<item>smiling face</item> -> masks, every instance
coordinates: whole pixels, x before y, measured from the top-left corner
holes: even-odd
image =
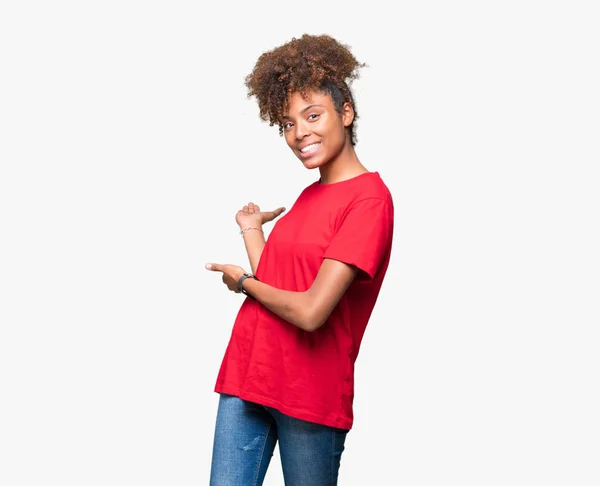
[[[310,91],[308,100],[304,100],[299,92],[292,93],[288,100],[288,105],[282,116],[283,132],[287,143],[294,153],[302,162],[306,168],[312,169],[323,165],[337,158],[344,148],[350,145],[350,136],[347,129],[353,121],[354,113],[350,103],[345,102],[340,113],[336,111],[332,97],[328,94],[316,91]]]

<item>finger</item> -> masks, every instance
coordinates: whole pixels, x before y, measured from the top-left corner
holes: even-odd
[[[249,211],[250,214],[254,214],[255,210],[255,207],[253,203],[251,201],[248,205]]]
[[[274,219],[280,215],[285,209],[284,207],[280,207],[273,211],[268,212],[264,213],[267,217],[266,221],[270,221]]]
[[[214,263],[208,263],[204,266],[207,270],[216,271],[223,271],[222,265]]]
[[[243,211],[246,213],[248,213],[249,208],[246,204],[243,208]]]

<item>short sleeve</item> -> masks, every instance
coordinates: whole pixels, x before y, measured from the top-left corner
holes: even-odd
[[[326,251],[323,258],[328,258],[344,262],[355,266],[367,274],[369,278],[373,279],[384,259],[391,245],[393,232],[393,205],[386,200],[377,198],[368,198],[353,204],[347,213]]]

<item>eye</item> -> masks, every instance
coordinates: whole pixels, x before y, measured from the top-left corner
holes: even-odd
[[[319,117],[319,114],[312,114],[308,117],[310,120],[312,116],[313,117],[314,117],[316,118],[312,118],[312,121],[313,120],[314,120]]]
[[[286,130],[288,129],[288,125],[292,125],[290,124],[292,123],[288,122],[283,124],[283,128]]]

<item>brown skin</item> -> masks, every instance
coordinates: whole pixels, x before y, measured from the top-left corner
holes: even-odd
[[[312,91],[307,101],[296,92],[289,97],[289,108],[283,114],[285,140],[296,155],[308,169],[319,168],[322,184],[337,183],[369,171],[360,163],[351,143],[349,127],[353,119],[353,112],[351,103],[345,103],[341,115],[336,112],[330,95]],[[313,283],[307,291],[299,292],[282,290],[253,279],[246,279],[242,287],[259,302],[281,318],[306,331],[313,332],[322,326],[358,273],[358,268],[339,261],[325,258]],[[242,229],[249,226],[261,228],[263,223],[273,220],[283,212],[283,207],[271,212],[262,212],[252,202],[236,214],[236,220]],[[246,270],[236,265],[211,263],[206,265],[207,270],[221,272],[223,281],[231,291],[237,292],[237,282]],[[245,233],[244,238],[254,272],[265,244],[261,231],[252,230]],[[319,141],[319,149],[309,158],[301,157],[299,147]],[[308,108],[312,104],[321,105]],[[253,244],[247,243],[252,238]]]
[[[289,95],[296,92],[303,94],[323,86],[323,82],[327,81],[336,86],[341,93],[344,101],[352,103],[354,111],[354,120],[358,118],[349,84],[359,76],[358,70],[367,65],[357,60],[346,45],[327,35],[311,35],[305,34],[263,54],[258,59],[252,71],[245,79],[249,97],[257,97],[261,120],[268,121],[270,125],[279,124],[279,135],[283,135],[284,129],[281,123]],[[356,143],[354,126],[350,124],[349,128],[351,145]]]
[[[255,273],[263,250],[266,243],[264,237],[262,230],[262,225],[273,220],[281,214],[286,209],[281,207],[273,211],[261,212],[260,207],[249,201],[248,205],[244,206],[236,215],[236,221],[240,227],[240,229],[255,228],[245,232],[243,236],[245,246],[251,266],[252,273]]]
[[[252,295],[262,304],[278,316],[305,331],[314,332],[322,326],[358,272],[357,268],[332,259],[324,259],[324,260],[311,287],[306,292],[298,292],[282,290],[250,278],[245,280],[243,284],[244,289]],[[237,282],[244,272],[243,268],[233,265],[207,264],[207,269],[223,273],[223,281],[231,291],[237,292]]]
[[[348,179],[369,171],[360,162],[351,143],[349,129],[354,119],[354,111],[351,104],[347,102],[343,105],[341,115],[336,111],[330,95],[316,91],[310,91],[306,100],[297,92],[290,95],[288,102],[289,107],[282,116],[282,123],[286,142],[293,152],[301,161],[306,168],[310,169],[319,168],[321,179],[321,184],[329,184]],[[319,144],[316,152],[308,158],[302,157],[300,148],[315,142]]]

